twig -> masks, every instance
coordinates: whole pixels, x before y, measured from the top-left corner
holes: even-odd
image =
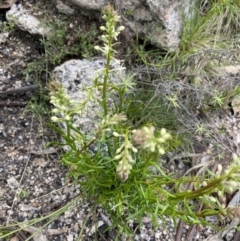
[[[11,107],[23,107],[27,105],[29,103],[27,102],[12,101],[10,102],[11,101],[0,101],[0,106]]]
[[[240,239],[240,231],[236,231],[234,238],[234,240],[232,241],[239,241]]]
[[[183,231],[184,223],[181,219],[178,223],[176,234],[175,239],[175,241],[181,241],[182,231]]]
[[[1,91],[0,93],[0,97],[5,97],[9,95],[19,94],[28,92],[29,91],[33,91],[39,89],[39,85],[32,85],[24,87],[11,90],[5,91]]]

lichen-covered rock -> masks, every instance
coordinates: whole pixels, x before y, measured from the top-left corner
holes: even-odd
[[[105,65],[105,59],[99,58],[93,60],[70,60],[59,66],[54,69],[53,74],[55,80],[61,83],[63,87],[67,90],[67,93],[71,100],[83,101],[87,99],[88,93],[87,88],[93,86],[95,78],[98,78],[98,82],[103,82],[102,71]],[[101,112],[101,108],[99,102],[96,98],[101,99],[102,95],[101,91],[96,89],[93,93],[95,98],[89,101],[84,109],[81,114],[74,117],[74,124],[82,130],[85,134],[89,133],[90,135],[96,128],[99,123],[99,115]],[[123,76],[124,72],[119,63],[112,61],[111,68],[112,70],[115,69],[115,75],[111,74],[111,82],[115,84],[119,83],[120,79],[116,76]],[[116,95],[112,95],[109,99],[109,105],[113,105],[117,100]]]
[[[191,19],[192,14],[194,14],[194,7],[197,0],[129,0],[127,1],[114,1],[115,6],[118,10],[121,15],[123,22],[123,24],[126,28],[126,30],[131,37],[135,35],[142,39],[147,38],[153,45],[170,50],[177,48],[180,42],[180,38],[183,27],[184,20]],[[93,0],[72,0],[70,1],[79,6],[87,12],[93,10],[97,10],[100,12],[107,3],[109,1],[99,0],[101,1]]]
[[[42,36],[46,36],[50,33],[50,29],[46,27],[43,26],[37,18],[29,14],[27,10],[20,4],[13,4],[10,10],[8,12],[7,10],[6,16],[7,20],[14,24],[15,26],[24,31],[26,31],[30,33],[31,34],[38,34]]]

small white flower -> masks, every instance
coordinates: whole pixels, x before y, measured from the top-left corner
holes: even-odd
[[[160,132],[161,135],[165,135],[166,133],[166,129],[164,128],[162,128]]]
[[[233,160],[235,161],[239,159],[239,158],[236,153],[233,153],[232,156]]]
[[[125,156],[129,163],[131,163],[131,164],[135,163],[135,162],[132,157],[128,152]],[[132,166],[130,165],[128,166],[131,167],[132,170]]]
[[[124,26],[120,26],[119,28],[118,26],[117,32],[120,32],[124,30],[126,28]]]
[[[134,153],[137,153],[138,152],[137,148],[136,148],[132,146],[131,148]]]
[[[157,139],[159,143],[164,143],[166,140],[162,137],[161,137]]]
[[[124,146],[124,142],[116,151],[117,154],[119,154],[122,150]]]
[[[163,148],[159,147],[158,146],[158,150],[159,154],[164,155],[165,154],[165,150]]]
[[[113,132],[113,136],[118,137],[120,136],[120,134],[116,132]]]
[[[117,160],[121,158],[122,156],[122,154],[120,154],[116,156],[115,155],[114,159]]]
[[[105,26],[100,26],[100,30],[105,31],[107,30]]]
[[[221,175],[223,168],[221,164],[218,164],[216,175],[219,177]]]
[[[217,199],[211,196],[209,196],[209,201],[216,203],[217,201]]]
[[[67,121],[70,121],[71,119],[72,118],[68,115],[66,115],[64,119]]]
[[[59,109],[55,108],[51,111],[54,113],[59,113]]]
[[[55,116],[52,116],[51,119],[53,122],[58,122],[59,120],[59,118]]]
[[[171,138],[171,135],[169,133],[165,133],[167,134],[164,134],[163,138],[166,140]]]
[[[102,49],[98,46],[94,46],[94,49],[99,51],[100,50]]]

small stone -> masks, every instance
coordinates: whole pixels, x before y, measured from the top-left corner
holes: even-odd
[[[71,233],[67,235],[67,241],[73,241],[74,240],[73,233],[72,235]]]
[[[161,235],[161,233],[160,232],[156,232],[155,234],[155,238],[158,239],[160,239]]]
[[[151,218],[147,217],[143,217],[142,219],[142,223],[145,224],[151,223]]]
[[[162,234],[166,236],[167,235],[167,231],[165,230],[164,229],[162,233],[164,233]]]
[[[58,11],[67,15],[72,15],[74,12],[74,10],[67,5],[62,2],[63,1],[57,0],[57,4],[56,7],[58,10]]]
[[[19,182],[14,178],[16,177],[12,177],[7,180],[8,185],[12,190],[18,187],[19,186]]]

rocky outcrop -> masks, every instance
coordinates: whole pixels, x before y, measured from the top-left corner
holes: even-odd
[[[42,36],[46,36],[50,33],[50,29],[46,27],[43,26],[37,18],[29,14],[27,10],[20,4],[13,4],[10,10],[6,13],[6,17],[8,21],[12,23],[18,28],[24,31],[28,31],[31,34],[38,34]]]
[[[175,49],[179,45],[183,24],[184,19],[191,19],[192,14],[194,9],[193,7],[197,1],[197,0],[135,0],[131,0],[125,1],[122,0],[118,1],[113,1],[115,5],[122,17],[123,25],[128,29],[126,29],[131,36],[135,35],[142,39],[146,38],[154,45],[171,50]],[[71,0],[71,2],[77,5],[86,11],[97,10],[100,12],[103,8],[108,2],[107,0]]]

